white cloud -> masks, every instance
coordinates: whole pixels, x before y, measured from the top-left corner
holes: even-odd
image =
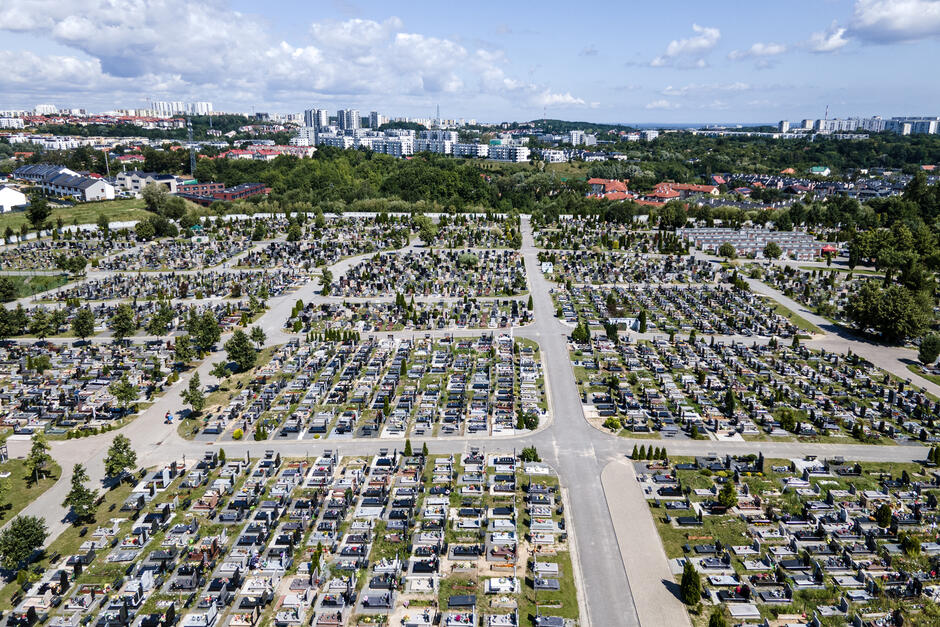
[[[724,84],[720,83],[704,84],[698,84],[694,83],[679,87],[668,86],[660,92],[666,96],[677,97],[681,97],[696,93],[711,92],[737,92],[750,90],[751,86],[747,83],[741,82],[736,82]]]
[[[0,29],[42,36],[77,52],[71,65],[59,62],[58,68],[75,68],[70,72],[62,71],[45,79],[45,87],[90,85],[106,82],[114,92],[121,89],[154,96],[220,100],[219,95],[245,103],[282,99],[300,101],[382,95],[383,100],[436,97],[442,94],[457,97],[484,96],[509,99],[514,105],[545,106],[586,106],[584,100],[567,92],[557,93],[545,85],[517,79],[505,73],[509,62],[500,51],[470,50],[454,40],[409,32],[396,16],[382,21],[355,19],[312,23],[305,41],[279,41],[261,18],[233,11],[226,0],[206,0],[198,4],[184,0],[131,0],[119,4],[110,0],[4,0],[0,6]],[[2,65],[6,68],[25,64],[13,50],[16,63]],[[92,76],[94,80],[80,81],[78,76]],[[15,80],[7,75],[0,82]]]
[[[733,50],[727,57],[732,60],[740,60],[750,58],[755,58],[775,56],[785,53],[787,50],[787,46],[783,44],[773,43],[765,43],[757,42],[746,50]]]
[[[922,39],[940,36],[940,0],[858,0],[855,5],[853,18],[849,25],[851,34],[863,40],[876,43],[889,43]]]
[[[649,110],[674,110],[679,108],[679,105],[671,102],[665,99],[661,99],[650,102],[644,106]]]
[[[649,64],[653,67],[663,67],[677,63],[702,67],[706,65],[703,57],[716,46],[721,36],[719,28],[705,27],[693,23],[692,28],[696,34],[691,37],[671,41],[663,54],[654,58]]]
[[[535,104],[543,106],[584,106],[585,102],[582,98],[574,97],[570,92],[560,93],[553,93],[546,90],[535,98]]]
[[[827,30],[813,33],[804,46],[811,51],[818,53],[827,53],[834,52],[842,48],[849,43],[845,35],[848,29],[838,26],[837,22],[833,22]]]

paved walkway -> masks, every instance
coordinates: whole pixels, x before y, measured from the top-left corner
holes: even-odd
[[[648,505],[636,478],[632,465],[625,461],[614,461],[606,466],[601,475],[601,481],[615,531],[622,561],[633,593],[636,614],[641,625],[667,625],[671,627],[691,625],[684,605],[677,596],[678,587],[671,572],[666,554],[649,511]]]

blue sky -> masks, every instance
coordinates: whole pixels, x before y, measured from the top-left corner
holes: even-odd
[[[311,107],[374,109],[389,115],[431,116],[439,103],[443,116],[496,121],[549,117],[607,122],[770,122],[822,117],[828,103],[831,116],[932,114],[940,113],[940,84],[935,67],[940,49],[940,0],[808,0],[789,2],[554,2],[394,3],[357,0],[267,2],[236,0],[3,0],[0,11],[0,108],[31,108],[42,101],[99,111],[120,107],[145,107],[148,95],[156,100],[211,100],[217,110],[291,112]]]

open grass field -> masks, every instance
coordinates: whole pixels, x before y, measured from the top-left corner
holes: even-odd
[[[14,284],[16,298],[22,298],[57,288],[69,282],[69,278],[64,275],[36,275],[32,276],[24,275],[5,276],[4,278],[9,280]]]
[[[73,206],[53,209],[49,219],[49,224],[55,224],[60,217],[65,225],[82,224],[96,224],[99,215],[104,215],[112,222],[138,220],[151,215],[144,207],[143,199],[133,198],[77,204]],[[4,232],[8,226],[18,233],[22,225],[28,223],[25,212],[19,211],[0,215],[0,233]]]
[[[53,485],[61,475],[61,469],[58,465],[53,463],[48,469],[48,474],[35,483],[30,482],[24,459],[13,459],[0,464],[0,473],[11,473],[8,477],[0,479],[4,486],[4,494],[2,504],[0,508],[0,526],[15,517],[27,505]]]

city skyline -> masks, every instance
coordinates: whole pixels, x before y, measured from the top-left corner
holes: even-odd
[[[783,12],[772,6],[739,7],[675,3],[666,10],[661,7],[587,6],[582,16],[566,16],[547,4],[543,20],[522,9],[503,5],[492,20],[485,9],[456,18],[419,3],[390,8],[367,2],[334,2],[315,9],[288,1],[262,17],[246,2],[220,0],[200,5],[145,0],[132,10],[119,10],[97,1],[80,6],[13,0],[0,9],[1,55],[9,69],[0,80],[4,108],[31,108],[42,101],[95,110],[145,105],[147,96],[163,101],[212,101],[217,110],[291,112],[310,108],[378,110],[392,116],[433,117],[439,104],[442,117],[503,121],[546,117],[614,123],[768,123],[800,116],[821,119],[828,104],[830,117],[912,115],[939,97],[940,87],[922,78],[923,59],[935,56],[940,32],[940,2],[933,0],[800,2]],[[597,17],[613,28],[599,32]]]

